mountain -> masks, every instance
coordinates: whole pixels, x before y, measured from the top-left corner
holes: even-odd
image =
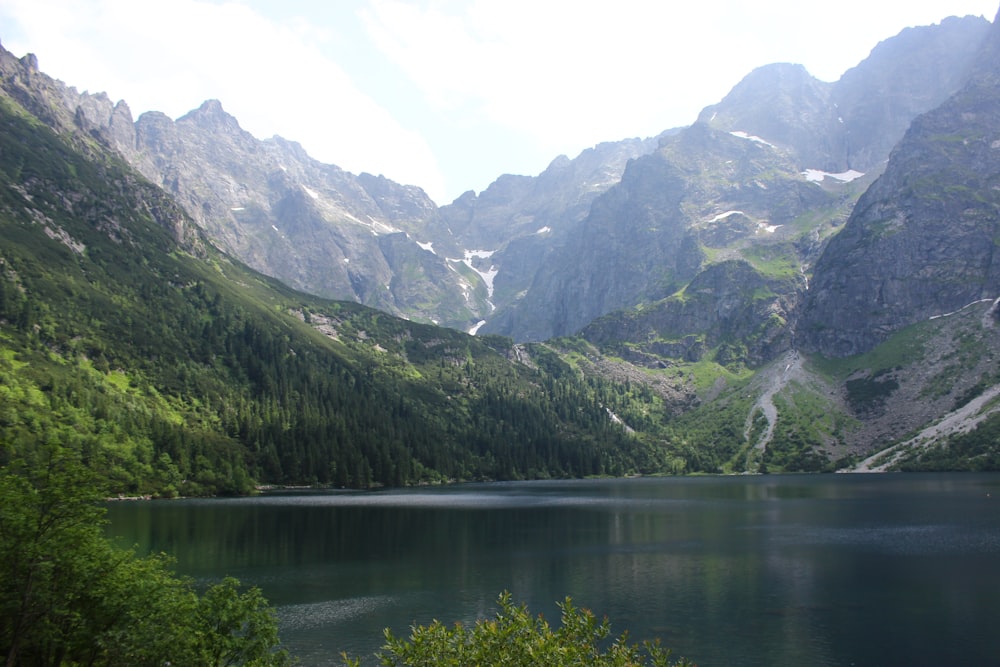
[[[815,267],[813,284],[799,330],[804,347],[841,357],[866,352],[893,332],[915,322],[957,311],[976,301],[1000,297],[1000,263],[994,258],[1000,233],[1000,180],[1000,79],[998,33],[995,27],[966,86],[940,106],[916,119],[893,152],[884,173],[860,199],[844,229],[831,242]]]
[[[440,210],[421,189],[369,174],[355,175],[311,159],[299,144],[276,137],[262,142],[243,130],[215,99],[175,121],[158,112],[146,112],[134,124],[126,102],[112,104],[106,95],[81,93],[41,73],[33,56],[20,60],[5,52],[1,61],[8,81],[23,81],[50,91],[36,111],[46,118],[59,118],[62,127],[80,126],[121,155],[135,168],[173,195],[213,244],[259,270],[294,287],[324,297],[353,300],[406,318],[468,330],[495,309],[495,285],[504,301],[523,289],[517,281],[532,270],[541,256],[582,218],[593,198],[618,180],[627,160],[655,148],[655,140],[628,140],[601,144],[571,160],[561,156],[539,177],[504,176],[479,196],[471,192]],[[493,264],[502,260],[502,272]]]
[[[112,104],[106,95],[81,93],[41,73],[33,55],[19,60],[4,50],[0,55],[0,66],[8,92],[41,118],[61,128],[79,128],[118,153],[147,178],[171,193],[213,244],[250,265],[297,288],[322,296],[351,300],[423,321],[435,321],[458,328],[466,328],[488,309],[482,280],[458,260],[450,261],[426,250],[418,241],[442,236],[437,208],[421,189],[367,174],[357,176],[311,159],[300,145],[277,137],[263,142],[241,129],[238,122],[213,99],[175,122],[159,112],[146,112],[134,123],[126,102]]]
[[[683,288],[705,266],[749,253],[774,254],[774,241],[784,241],[793,272],[807,274],[824,241],[843,223],[864,186],[881,171],[888,152],[912,118],[950,96],[968,76],[969,67],[990,24],[981,18],[968,17],[905,32],[874,49],[870,57],[835,84],[820,82],[798,65],[773,64],[753,71],[721,102],[705,109],[695,124],[660,140],[658,149],[629,163],[619,183],[597,198],[568,243],[546,256],[521,300],[507,307],[500,306],[481,331],[509,335],[524,341],[574,334],[596,318],[621,309],[656,302]],[[879,114],[872,108],[872,99],[882,100]],[[933,59],[934,67],[920,66]]]
[[[767,271],[780,273],[793,291],[795,280],[800,280],[796,244],[807,258],[822,236],[831,232],[841,212],[857,189],[857,184],[837,182],[824,188],[806,179],[786,153],[763,142],[697,124],[662,142],[658,151],[630,162],[620,183],[599,198],[561,253],[539,269],[531,288],[515,311],[499,314],[483,329],[537,340],[574,333],[598,317],[633,304],[652,304],[682,290],[702,269],[718,261],[749,257]],[[779,246],[793,254],[782,267],[774,266],[765,258]]]
[[[597,378],[585,379],[561,371],[557,360],[518,363],[512,342],[406,321],[352,302],[331,301],[294,291],[215,248],[174,197],[130,167],[82,115],[65,115],[49,79],[37,76],[30,58],[0,88],[0,450],[0,464],[35,456],[43,446],[70,449],[101,475],[114,493],[163,495],[249,492],[255,483],[320,484],[359,487],[441,481],[652,472],[660,468],[658,447],[651,435],[625,429],[613,416],[651,410],[648,397]],[[229,122],[208,107],[215,121]]]
[[[908,29],[875,47],[869,57],[835,83],[820,82],[798,65],[776,64],[755,69],[720,102],[705,109],[692,127],[667,131],[654,138],[604,142],[572,159],[560,155],[538,176],[503,175],[481,194],[469,193],[439,208],[420,189],[368,174],[355,175],[311,159],[298,144],[276,137],[261,142],[246,132],[215,100],[174,121],[153,111],[133,122],[126,103],[112,104],[106,95],[80,93],[38,72],[37,61],[2,56],[6,78],[49,88],[41,115],[82,127],[173,196],[213,244],[259,270],[298,289],[329,298],[353,300],[413,320],[533,341],[577,332],[595,318],[620,309],[664,299],[696,275],[701,266],[740,255],[734,248],[704,247],[692,229],[728,212],[756,209],[744,227],[772,229],[812,210],[812,228],[800,221],[794,240],[786,227],[778,236],[798,246],[794,261],[807,274],[821,244],[847,216],[863,182],[846,185],[842,182],[862,173],[875,176],[912,117],[943,101],[962,84],[977,46],[990,23],[969,17],[944,19],[939,25]],[[735,177],[757,184],[731,197],[718,185],[728,178],[734,136],[771,148],[782,164],[743,165]],[[763,191],[771,186],[785,190],[789,178],[798,179],[805,200],[794,203]],[[646,244],[617,241],[643,238],[644,230],[669,230]],[[708,151],[722,162],[694,161],[688,151]],[[765,195],[759,202],[749,201],[754,189]],[[739,246],[756,245],[744,234]],[[825,201],[813,191],[830,190]]]
[[[963,86],[938,106],[915,119],[892,152],[882,174],[863,193],[842,228],[819,251],[809,284],[791,293],[752,261],[722,262],[710,266],[675,295],[657,303],[603,317],[582,330],[597,364],[621,373],[616,358],[672,377],[673,394],[662,392],[675,407],[674,432],[685,438],[691,451],[726,459],[735,470],[820,470],[834,467],[860,470],[995,469],[1000,465],[996,436],[1000,423],[996,397],[1000,392],[1000,339],[996,338],[1000,276],[993,259],[1000,231],[1000,142],[1000,23],[994,23],[969,62]]]
[[[158,113],[144,113],[136,123],[135,153],[130,161],[149,178],[171,192],[220,248],[294,287],[322,296],[353,300],[393,313],[463,328],[483,308],[461,274],[451,269],[444,260],[422,249],[416,241],[438,222],[436,208],[423,191],[366,174],[355,176],[332,165],[324,165],[310,158],[299,145],[277,137],[261,142],[245,132],[217,101],[210,101],[175,122]]]
[[[768,99],[738,88],[730,101],[628,165],[620,183],[596,200],[569,250],[579,268],[553,261],[539,292],[552,297],[530,311],[542,337],[583,327],[575,337],[550,339],[544,344],[588,373],[649,386],[671,414],[665,429],[670,470],[710,467],[728,471],[938,469],[996,469],[1000,462],[997,446],[1000,340],[996,336],[998,283],[992,258],[998,231],[997,166],[998,25],[976,20],[950,21],[947,27],[972,26],[974,42],[964,46],[956,75],[939,80],[962,82],[936,106],[916,117],[885,163],[865,176],[854,170],[831,172],[802,166],[838,143],[796,143],[812,134],[795,127],[796,119],[818,119],[786,112],[801,95],[807,110],[840,92],[810,80],[802,68],[780,65],[759,70],[747,78],[773,90],[776,140],[724,123],[762,119],[749,108]],[[888,103],[880,132],[890,133],[899,116]],[[872,70],[892,44],[891,39],[875,50],[881,57],[858,68]],[[904,31],[904,45],[935,31]],[[725,107],[744,111],[744,120],[726,120]],[[611,311],[611,301],[638,305]],[[842,169],[853,165],[833,162],[826,169]]]
[[[0,437],[24,451],[41,437],[81,448],[122,490],[180,492],[241,491],[254,480],[363,486],[444,480],[644,473],[1000,468],[998,396],[997,271],[992,260],[998,234],[999,24],[969,17],[901,32],[834,84],[818,81],[797,65],[759,67],[693,124],[655,137],[598,144],[573,159],[558,157],[538,177],[504,175],[486,190],[438,208],[417,188],[315,162],[298,145],[280,138],[258,141],[214,100],[176,121],[152,112],[133,122],[126,104],[76,91],[40,73],[35,58],[0,53],[3,113],[0,304],[0,370],[8,408],[0,417]],[[263,273],[313,291],[328,290],[339,302],[293,290]]]
[[[705,108],[697,120],[728,131],[741,131],[764,138],[792,152],[798,165],[831,173],[841,173],[853,170],[864,172],[879,170],[893,147],[898,142],[914,117],[939,105],[962,85],[990,25],[984,19],[948,17],[936,25],[908,28],[877,45],[865,60],[843,74],[839,80],[830,84],[814,78],[799,64],[771,64],[754,70],[719,103]]]
[[[615,142],[606,142],[584,151],[574,159],[559,155],[538,177],[503,175],[479,195],[469,191],[440,210],[444,222],[462,247],[481,249],[472,255],[480,270],[491,272],[491,312],[484,317],[490,317],[494,309],[505,310],[514,307],[529,287],[532,276],[554,252],[572,238],[596,198],[619,181],[628,161],[655,150],[656,139],[631,139]]]

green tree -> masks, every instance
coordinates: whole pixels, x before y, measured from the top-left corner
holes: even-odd
[[[79,461],[56,446],[41,447],[34,461],[19,460],[0,469],[0,655],[8,667],[79,665],[107,666],[200,665],[287,665],[289,656],[278,648],[277,621],[258,589],[240,592],[237,580],[227,579],[199,596],[191,581],[173,575],[166,556],[138,557],[132,551],[116,548],[103,536],[99,488]]]
[[[671,651],[661,647],[658,642],[646,642],[641,646],[629,643],[626,633],[609,643],[610,625],[607,618],[599,622],[591,611],[575,607],[569,597],[561,605],[561,626],[554,631],[542,616],[532,616],[525,605],[514,605],[510,593],[504,592],[498,599],[499,610],[493,619],[481,619],[470,628],[459,623],[449,627],[438,621],[412,628],[409,638],[397,638],[386,628],[385,635],[386,641],[378,657],[384,667],[430,667],[475,665],[479,667],[561,667],[565,666],[614,667],[692,667],[686,659],[670,662]],[[344,655],[345,663],[351,667],[358,667],[361,661]]]

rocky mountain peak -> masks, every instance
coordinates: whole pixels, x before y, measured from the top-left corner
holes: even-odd
[[[192,123],[206,130],[213,131],[223,131],[229,133],[243,132],[237,119],[223,109],[221,101],[214,99],[204,101],[201,106],[178,119],[177,123]]]
[[[27,73],[36,72],[39,70],[39,63],[36,55],[32,53],[28,53],[20,59]]]
[[[903,136],[913,118],[941,104],[964,84],[978,55],[981,44],[991,25],[984,18],[967,16],[962,18],[952,17],[937,25],[908,28],[877,45],[866,59],[845,73],[834,86],[832,100],[837,110],[838,153],[832,156],[840,169],[850,168],[865,172],[881,167],[892,148]]]
[[[814,90],[823,87],[816,85],[818,81],[807,70],[803,65],[794,63],[773,63],[755,68],[740,81],[726,96],[720,104],[707,107],[699,114],[698,120],[707,122],[712,114],[716,113],[720,107],[730,107],[748,103],[756,103],[770,91],[771,95],[786,96],[798,96],[803,93],[814,94]]]
[[[549,163],[547,170],[558,170],[570,167],[572,163],[568,156],[564,154],[560,154]]]
[[[832,170],[831,147],[826,139],[835,131],[836,115],[830,102],[832,86],[813,77],[802,65],[780,63],[757,68],[745,77],[720,103],[707,107],[699,116],[699,122],[727,132],[740,132],[759,137],[768,142],[797,152],[800,166]]]

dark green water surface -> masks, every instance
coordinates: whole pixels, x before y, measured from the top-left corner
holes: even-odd
[[[555,603],[570,595],[576,604],[610,618],[615,633],[628,629],[632,641],[656,637],[703,667],[753,665],[1000,665],[1000,475],[922,474],[667,478],[478,484],[379,492],[300,492],[239,499],[121,502],[109,504],[110,533],[143,552],[171,552],[181,572],[207,582],[229,574],[260,587],[278,611],[284,644],[305,665],[340,664],[339,652],[369,656],[381,645],[384,626],[401,635],[414,623],[466,621],[491,615],[503,589],[552,621],[559,617]]]

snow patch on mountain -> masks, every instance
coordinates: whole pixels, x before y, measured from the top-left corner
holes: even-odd
[[[744,131],[732,131],[729,133],[733,136],[751,141],[765,145],[772,148],[777,148],[775,145],[758,136],[751,135]]]
[[[458,272],[452,264],[463,264],[480,277],[487,289],[488,300],[492,298],[494,291],[494,280],[499,270],[493,263],[487,271],[476,267],[473,260],[478,259],[489,259],[496,251],[480,250],[465,250],[463,259],[446,258],[449,268]],[[467,280],[461,279],[460,286],[467,302],[471,302],[471,295],[473,287]],[[495,310],[495,306],[491,301],[487,300],[491,311]]]
[[[733,215],[745,215],[745,213],[741,211],[735,210],[731,210],[719,214],[708,220],[708,223],[713,223],[718,222],[727,218]]]
[[[852,169],[844,172],[836,173],[831,173],[813,169],[808,169],[800,173],[809,182],[821,183],[828,177],[845,183],[850,182],[864,176],[864,173]]]
[[[489,269],[485,271],[476,268],[473,263],[473,259],[489,259],[496,251],[478,250],[466,250],[462,262],[481,277],[487,288],[487,293],[489,298],[493,298],[494,288],[493,283],[498,271],[495,265],[491,264]]]

